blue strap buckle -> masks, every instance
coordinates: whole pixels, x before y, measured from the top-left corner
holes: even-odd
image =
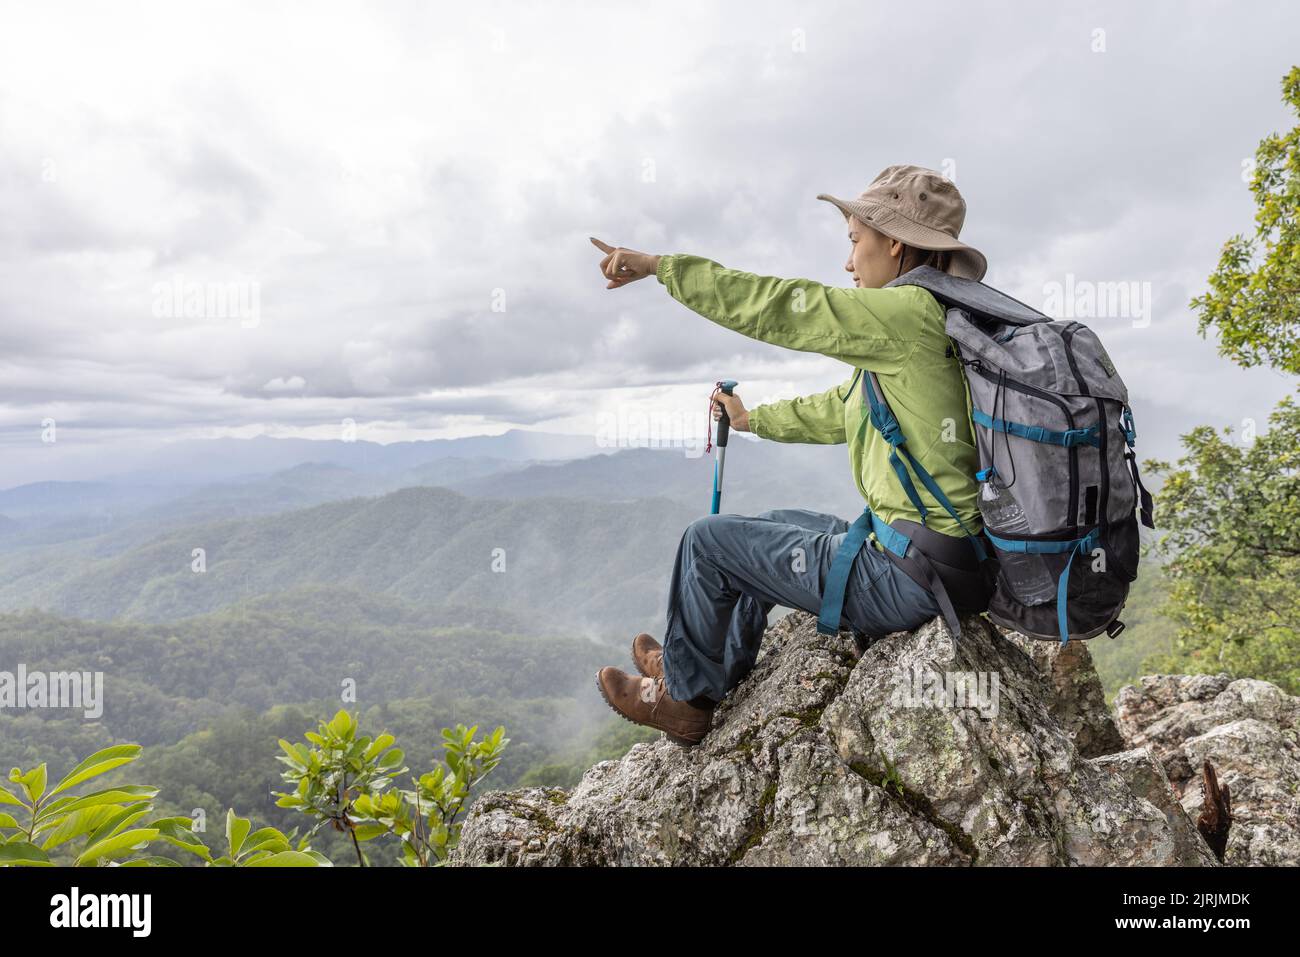
[[[976,408],[972,414],[972,419],[978,424],[993,431],[1002,432],[1029,440],[1068,447],[1087,444],[1099,448],[1100,442],[1096,425],[1063,431],[1052,430],[1042,426],[1032,426],[1021,423],[995,418]]]
[[[1100,540],[1100,527],[1094,527],[1081,538],[1058,541],[1005,539],[986,529],[986,535],[998,548],[1008,552],[1027,554],[1069,554],[1065,567],[1058,579],[1056,601],[1058,629],[1062,646],[1069,641],[1067,609],[1069,576],[1075,556],[1093,551]]]
[[[870,413],[872,424],[891,447],[898,447],[906,441],[899,424],[892,415],[882,421],[877,416],[877,411],[874,407]]]
[[[906,557],[911,542],[909,537],[893,528],[882,520],[867,506],[857,520],[851,525],[833,559],[824,584],[822,602],[816,629],[820,634],[833,635],[839,631],[848,579],[857,556],[872,531],[882,546],[900,557]]]

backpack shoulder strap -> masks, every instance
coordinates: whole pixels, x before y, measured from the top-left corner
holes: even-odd
[[[942,489],[906,446],[906,439],[874,372],[867,371],[861,380],[864,400],[870,410],[868,419],[890,446],[890,462],[905,492],[920,516],[921,524],[925,526],[928,513],[908,473],[907,465],[939,504],[956,522],[970,541],[980,561],[986,557],[980,539],[963,521]],[[906,467],[899,457],[906,458]]]
[[[852,566],[868,535],[874,532],[884,548],[902,560],[910,557],[933,595],[954,638],[960,639],[962,635],[959,618],[945,584],[929,558],[910,536],[895,529],[876,516],[868,505],[846,534],[833,560],[823,587],[822,600],[817,628],[821,634],[834,634],[839,630],[847,582]],[[963,530],[979,562],[983,563],[988,556],[979,537],[970,531],[933,478],[906,448],[906,440],[874,372],[864,370],[860,378],[865,412],[863,419],[879,431],[890,447],[890,463],[908,497],[918,511],[923,529],[928,513],[909,474],[908,467]]]

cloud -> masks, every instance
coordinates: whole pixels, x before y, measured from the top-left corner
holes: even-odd
[[[292,4],[30,8],[0,39],[0,271],[0,486],[34,473],[40,420],[53,415],[87,445],[127,433],[170,438],[251,430],[304,435],[348,417],[383,425],[393,439],[507,428],[593,429],[597,409],[612,401],[693,407],[725,373],[758,395],[818,392],[843,378],[840,364],[741,338],[683,309],[652,280],[606,291],[586,236],[658,252],[693,252],[748,271],[846,284],[842,217],[814,194],[853,195],[890,162],[950,168],[970,207],[964,235],[990,257],[989,281],[1040,307],[1050,282],[1146,281],[1154,292],[1149,326],[1099,319],[1095,323],[1135,397],[1198,418],[1259,418],[1292,383],[1264,370],[1236,371],[1198,337],[1187,304],[1215,263],[1221,241],[1253,223],[1240,165],[1264,134],[1293,122],[1278,102],[1300,11],[1203,2],[1178,13],[1144,5],[941,4],[922,15],[891,4],[803,5],[748,3],[742,13],[682,2],[624,11],[611,31],[605,6],[486,5],[457,12],[417,5],[322,5],[305,19]],[[258,316],[156,314],[154,289],[173,282],[256,291]]]
[[[304,388],[306,384],[305,380],[300,376],[293,376],[287,379],[278,377],[267,382],[263,387],[264,391],[271,392],[301,392]]]

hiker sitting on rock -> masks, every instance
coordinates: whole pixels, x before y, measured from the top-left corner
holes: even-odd
[[[991,589],[976,557],[982,528],[975,475],[979,467],[961,365],[948,348],[944,309],[931,293],[915,285],[885,285],[926,264],[955,276],[979,280],[986,270],[985,256],[958,240],[966,205],[950,180],[917,166],[890,166],[855,201],[819,194],[844,212],[851,249],[845,268],[853,276],[853,289],[756,275],[689,254],[652,255],[591,240],[605,254],[599,264],[611,290],[654,274],[675,299],[706,318],[756,340],[843,360],[855,369],[850,378],[826,392],[746,409],[739,395],[718,394],[733,428],[783,443],[848,444],[854,480],[868,507],[853,526],[839,517],[801,509],[779,509],[752,516],[713,514],[691,523],[681,538],[671,582],[663,646],[646,634],[636,635],[631,652],[640,677],[606,666],[596,677],[607,704],[630,721],[659,729],[679,744],[697,744],[709,730],[714,706],[752,669],[771,609],[777,604],[818,614],[824,630],[845,627],[872,638],[914,628],[938,615],[985,610]],[[907,440],[902,457],[868,420],[867,411],[884,399]],[[893,529],[904,530],[915,546],[904,559],[880,545]]]

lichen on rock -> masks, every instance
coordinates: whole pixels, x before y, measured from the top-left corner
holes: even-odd
[[[1124,750],[1099,694],[1092,694],[1079,656],[1060,665],[1000,633],[978,615],[965,619],[962,638],[955,641],[941,620],[874,642],[861,653],[849,635],[821,636],[812,616],[796,611],[768,629],[755,669],[717,708],[711,733],[695,748],[681,748],[666,739],[634,746],[623,758],[594,765],[570,793],[541,788],[485,794],[466,819],[455,864],[565,865],[1212,865],[1216,863],[1164,777],[1163,767],[1142,746]]]
[[[1219,675],[1159,675],[1142,677],[1137,684],[1121,689],[1115,700],[1117,726],[1129,746],[1149,748],[1166,774],[1182,808],[1194,819],[1203,808],[1202,767],[1208,760],[1220,784],[1231,788],[1232,817],[1224,863],[1231,865],[1300,865],[1300,710],[1300,697],[1289,695],[1270,682]]]

